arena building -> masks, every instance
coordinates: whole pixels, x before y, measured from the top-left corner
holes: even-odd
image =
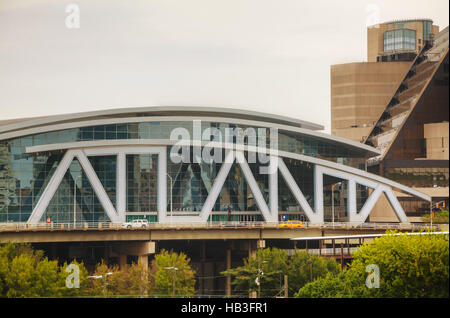
[[[91,223],[121,223],[138,218],[145,218],[151,223],[210,223],[227,221],[273,223],[288,219],[316,223],[335,221],[363,223],[368,221],[371,210],[381,196],[385,196],[391,205],[399,222],[408,223],[408,217],[394,194],[394,190],[430,202],[429,196],[406,186],[366,171],[368,158],[380,155],[380,151],[370,146],[320,132],[323,126],[300,120],[257,112],[225,108],[185,107],[145,107],[116,109],[73,114],[0,121],[0,224],[14,222],[32,224],[51,222],[57,224],[71,224],[75,227]]]

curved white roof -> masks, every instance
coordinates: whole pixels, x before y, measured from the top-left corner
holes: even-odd
[[[232,122],[237,124],[252,125],[258,124],[264,127],[275,127],[281,129],[322,139],[356,148],[371,155],[378,155],[381,153],[375,148],[349,140],[319,132],[316,130],[324,130],[323,126],[309,122],[288,117],[260,112],[229,108],[205,107],[175,106],[159,106],[157,107],[142,107],[122,108],[106,110],[40,117],[19,119],[0,121],[0,140],[8,139],[42,132],[60,130],[83,126],[117,123],[144,121],[151,121],[154,117],[155,121],[165,118],[173,118],[178,121],[184,118],[190,120],[197,119],[214,120],[219,121],[222,117],[225,122]]]
[[[284,116],[277,115],[254,111],[230,108],[210,107],[174,106],[160,106],[156,107],[143,107],[121,108],[88,112],[76,113],[33,118],[16,119],[0,121],[0,133],[19,129],[28,128],[36,126],[67,121],[75,121],[85,119],[113,117],[136,114],[148,116],[181,116],[185,115],[212,116],[224,116],[230,118],[247,119],[265,122],[277,123],[285,125],[313,130],[323,130],[324,126],[306,121],[291,118]]]

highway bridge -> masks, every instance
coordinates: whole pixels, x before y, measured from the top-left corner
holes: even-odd
[[[111,265],[116,264],[122,267],[133,262],[137,262],[148,266],[154,255],[163,249],[186,253],[191,260],[191,264],[197,274],[197,288],[200,294],[219,295],[231,295],[230,279],[219,273],[227,269],[242,265],[243,258],[255,256],[258,248],[273,247],[284,249],[289,253],[296,249],[304,249],[309,252],[326,257],[334,257],[343,268],[351,259],[351,254],[357,247],[368,239],[334,239],[338,236],[364,236],[384,233],[388,230],[396,230],[402,232],[417,232],[430,229],[437,231],[442,230],[439,225],[404,223],[333,223],[311,224],[305,221],[302,228],[280,228],[280,223],[252,222],[218,222],[212,223],[167,224],[153,223],[144,228],[126,228],[122,224],[104,223],[64,223],[36,224],[16,223],[0,224],[0,243],[11,242],[22,242],[31,243],[35,248],[43,250],[50,259],[57,259],[61,262],[74,260],[83,261],[88,270],[92,270],[98,262],[102,261]]]

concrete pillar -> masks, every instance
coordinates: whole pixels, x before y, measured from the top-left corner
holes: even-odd
[[[119,254],[119,267],[121,270],[125,268],[127,264],[127,255],[125,254]]]
[[[138,263],[139,265],[143,265],[144,267],[148,268],[148,254],[143,254],[145,255],[139,255],[138,258]]]
[[[256,257],[257,253],[256,255],[256,246],[255,241],[251,240],[248,240],[248,256],[249,258]]]
[[[151,241],[147,241],[145,242],[132,243],[124,242],[119,242],[113,246],[113,251],[119,255],[119,264],[120,268],[125,268],[127,261],[127,255],[138,256],[138,264],[142,264],[148,267],[148,255],[155,253],[156,247],[155,242]]]
[[[226,296],[229,297],[231,296],[231,277],[229,274],[226,279]],[[226,262],[226,268],[227,270],[231,269],[231,248],[229,248],[227,249]]]

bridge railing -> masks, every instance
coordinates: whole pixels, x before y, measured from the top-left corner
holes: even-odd
[[[410,230],[414,231],[425,230],[440,230],[439,224],[434,224],[431,226],[427,223],[416,224],[412,223],[408,224],[396,223],[368,223],[334,222],[315,223],[303,222],[302,226],[296,225],[290,225],[284,222],[261,222],[219,221],[221,222],[201,223],[188,223],[184,224],[176,223],[150,223],[143,227],[138,227],[125,223],[98,222],[54,223],[40,223],[36,224],[20,223],[0,223],[0,231],[57,231],[73,231],[102,230],[134,230],[157,229],[174,229],[178,230],[185,229],[253,229],[257,228],[264,229],[278,229],[282,230],[315,228],[320,229],[362,229],[385,230]]]

